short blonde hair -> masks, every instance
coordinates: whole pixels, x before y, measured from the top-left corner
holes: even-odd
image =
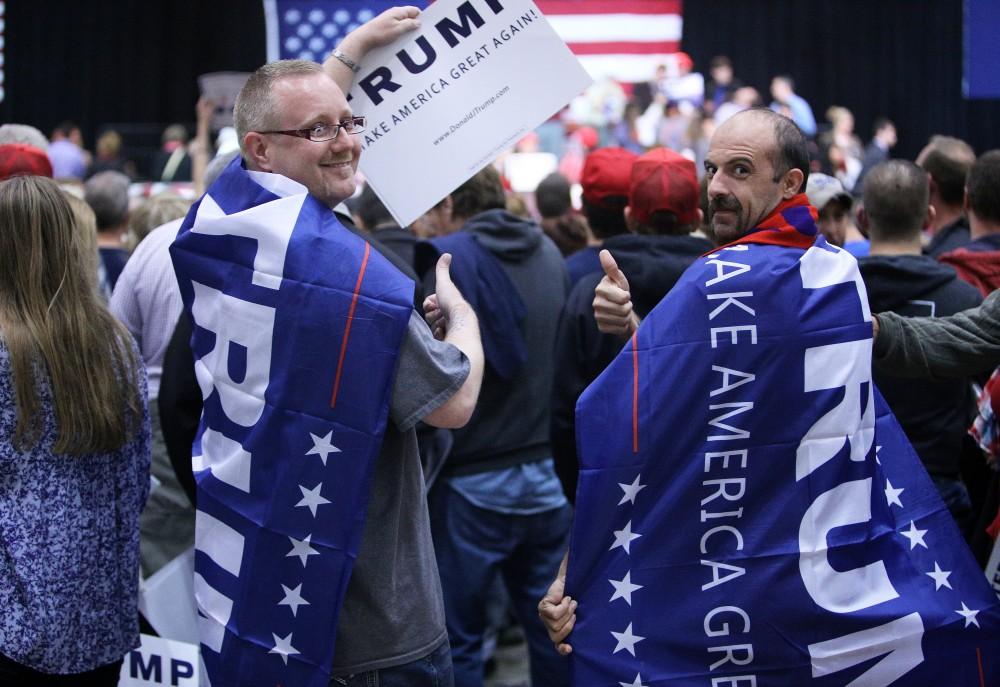
[[[248,79],[236,98],[234,108],[234,121],[239,144],[243,151],[245,135],[251,131],[258,131],[272,128],[276,117],[274,101],[272,95],[274,84],[281,79],[292,77],[326,73],[318,63],[305,60],[280,60],[265,64],[256,70]]]

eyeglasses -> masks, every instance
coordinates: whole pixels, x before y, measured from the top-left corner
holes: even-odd
[[[354,116],[335,124],[318,123],[308,128],[289,130],[259,131],[263,134],[280,134],[294,136],[316,142],[322,142],[336,139],[341,129],[345,130],[349,134],[356,134],[365,130],[366,124],[366,116]]]

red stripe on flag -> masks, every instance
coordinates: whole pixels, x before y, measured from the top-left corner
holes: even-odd
[[[985,687],[985,679],[981,652],[981,648],[977,646],[976,650],[978,666],[979,671],[980,687]]]
[[[637,345],[637,333],[633,333],[632,339],[633,377],[633,396],[632,400],[633,404],[632,430],[633,434],[633,453],[638,453],[639,448],[638,427],[638,397],[639,369]]]
[[[599,14],[623,14],[678,15],[682,14],[682,0],[537,0],[536,3],[545,15]]]
[[[665,54],[680,51],[680,43],[676,41],[638,42],[622,42],[573,42],[566,44],[575,55],[603,55],[607,54],[632,55]]]
[[[330,407],[334,408],[337,400],[350,332],[362,283],[366,270],[367,264],[372,246],[366,242],[365,247],[365,251],[355,286],[346,324],[339,356],[333,391],[331,398]]]

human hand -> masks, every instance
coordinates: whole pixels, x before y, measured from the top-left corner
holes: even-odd
[[[401,6],[388,9],[348,34],[338,48],[351,58],[358,61],[371,50],[391,43],[401,36],[420,27],[421,23],[419,17],[420,9],[413,6]]]
[[[451,279],[450,274],[451,254],[445,253],[440,256],[435,268],[436,272],[436,292],[428,296],[423,303],[425,318],[435,337],[440,340],[444,339],[448,331],[458,320],[471,314],[471,308]]]
[[[632,335],[638,327],[640,321],[633,311],[628,281],[608,250],[602,250],[599,255],[601,264],[605,274],[596,288],[593,304],[594,314],[599,330],[603,333],[627,337]]]
[[[565,557],[556,578],[550,586],[546,594],[540,602],[538,608],[540,618],[545,626],[551,640],[556,646],[557,652],[564,656],[572,653],[572,646],[564,641],[571,632],[575,624],[576,616],[577,602],[564,594],[566,567]]]
[[[211,122],[210,121],[215,111],[215,102],[204,96],[200,96],[196,104],[196,120],[199,124]]]

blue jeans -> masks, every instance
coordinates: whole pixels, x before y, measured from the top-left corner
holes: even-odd
[[[442,585],[449,639],[451,645],[456,687],[480,687],[484,684],[482,646],[487,623],[488,597],[492,581],[501,575],[526,636],[529,652],[532,686],[537,687],[561,687],[569,684],[568,659],[558,655],[537,614],[538,604],[557,574],[561,560],[567,549],[572,513],[570,505],[532,515],[510,515],[476,507],[444,482],[439,482],[431,494],[430,504],[432,533]]]
[[[447,642],[443,642],[438,648],[423,658],[398,666],[365,672],[343,677],[334,677],[330,683],[331,687],[452,687],[454,682],[450,650]]]

